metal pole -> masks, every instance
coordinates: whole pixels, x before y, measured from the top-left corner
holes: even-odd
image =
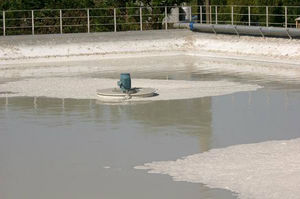
[[[3,11],[3,36],[6,36],[6,29],[5,16],[5,11]]]
[[[234,9],[232,5],[231,7],[231,15],[232,25],[234,25]]]
[[[116,8],[114,8],[114,32],[117,32],[117,28],[116,17]]]
[[[189,7],[190,11],[189,16],[191,22],[192,20],[192,7],[191,6]]]
[[[215,18],[216,24],[218,24],[218,8],[219,7],[215,6],[215,16],[216,20]]]
[[[267,5],[266,7],[266,25],[268,28],[269,24],[269,10]]]
[[[32,35],[36,34],[35,33],[34,20],[34,11],[33,10],[31,11],[32,17]]]
[[[287,7],[285,5],[285,28],[289,27],[288,26],[288,24],[287,13],[288,15],[287,11]]]
[[[87,32],[90,33],[90,11],[91,10],[87,9]]]
[[[200,22],[202,25],[203,21],[203,16],[201,15],[203,15],[202,11],[203,13],[202,6],[200,6]]]
[[[251,26],[251,8],[252,7],[248,6],[248,25]]]
[[[140,7],[140,31],[143,31],[143,27],[142,16],[142,7]]]
[[[212,21],[212,8],[213,7],[209,6],[210,12],[210,21],[209,19],[211,25]]]
[[[63,34],[63,30],[62,21],[62,10],[60,10],[60,34]]]
[[[165,7],[165,30],[169,29],[168,28],[168,18],[167,7]]]

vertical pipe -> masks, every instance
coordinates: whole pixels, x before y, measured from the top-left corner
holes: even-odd
[[[232,25],[234,25],[234,8],[235,7],[231,6],[231,17]]]
[[[289,27],[288,26],[288,24],[287,13],[288,15],[287,11],[287,7],[285,5],[285,28]]]
[[[266,8],[266,26],[269,27],[269,10],[267,5]]]
[[[116,8],[114,8],[114,32],[117,32],[117,28],[116,15]]]
[[[215,21],[217,25],[218,23],[218,8],[219,7],[215,6],[215,19],[216,17]]]
[[[139,11],[140,15],[140,31],[143,31],[143,27],[142,14],[142,8],[141,6]]]
[[[90,33],[90,11],[91,10],[87,9],[87,32]]]
[[[201,15],[203,15],[202,11],[203,13],[202,6],[200,6],[200,22],[202,25],[203,21],[203,16]]]
[[[168,15],[167,8],[165,5],[165,30],[169,29],[168,28]]]
[[[62,21],[62,10],[60,10],[60,34],[63,34],[63,30]]]
[[[252,7],[248,6],[248,25],[251,26],[251,8]]]
[[[36,34],[35,33],[34,20],[34,12],[32,9],[31,13],[32,17],[31,15],[32,21],[32,35]]]
[[[3,36],[6,36],[6,26],[5,17],[6,19],[5,15],[5,11],[3,11]]]
[[[210,14],[210,18],[209,16],[210,19],[209,20],[211,25],[212,21],[212,7],[210,5],[209,7],[210,12],[209,10]]]

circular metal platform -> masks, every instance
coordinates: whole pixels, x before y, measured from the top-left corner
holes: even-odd
[[[105,89],[97,90],[97,95],[99,100],[107,102],[122,101],[128,100],[136,98],[141,98],[152,97],[156,95],[156,89],[150,88],[135,88],[131,89],[128,93],[124,93],[118,88],[108,88],[110,89]]]

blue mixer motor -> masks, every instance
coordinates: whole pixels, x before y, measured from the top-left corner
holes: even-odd
[[[131,89],[131,78],[129,73],[123,73],[121,74],[120,75],[120,81],[118,81],[118,85],[123,92],[125,93],[130,91]]]

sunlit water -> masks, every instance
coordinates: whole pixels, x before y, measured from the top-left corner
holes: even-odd
[[[203,185],[181,182],[174,182],[170,177],[162,175],[149,175],[143,171],[133,170],[134,166],[153,161],[172,160],[185,156],[206,151],[213,148],[218,148],[238,144],[260,142],[269,140],[290,139],[300,137],[300,87],[297,80],[255,77],[243,74],[215,72],[206,70],[166,70],[157,72],[145,73],[137,71],[130,71],[134,77],[141,78],[164,79],[183,79],[195,81],[204,80],[226,80],[251,83],[257,83],[265,88],[256,91],[237,93],[230,95],[187,100],[161,101],[148,103],[120,105],[102,104],[94,100],[84,100],[37,98],[0,98],[0,199],[94,199],[98,198],[113,199],[119,198],[126,199],[171,198],[175,199],[190,198],[235,198],[235,194],[228,191],[207,188]],[[118,78],[118,72],[113,72],[84,74],[85,76]]]

